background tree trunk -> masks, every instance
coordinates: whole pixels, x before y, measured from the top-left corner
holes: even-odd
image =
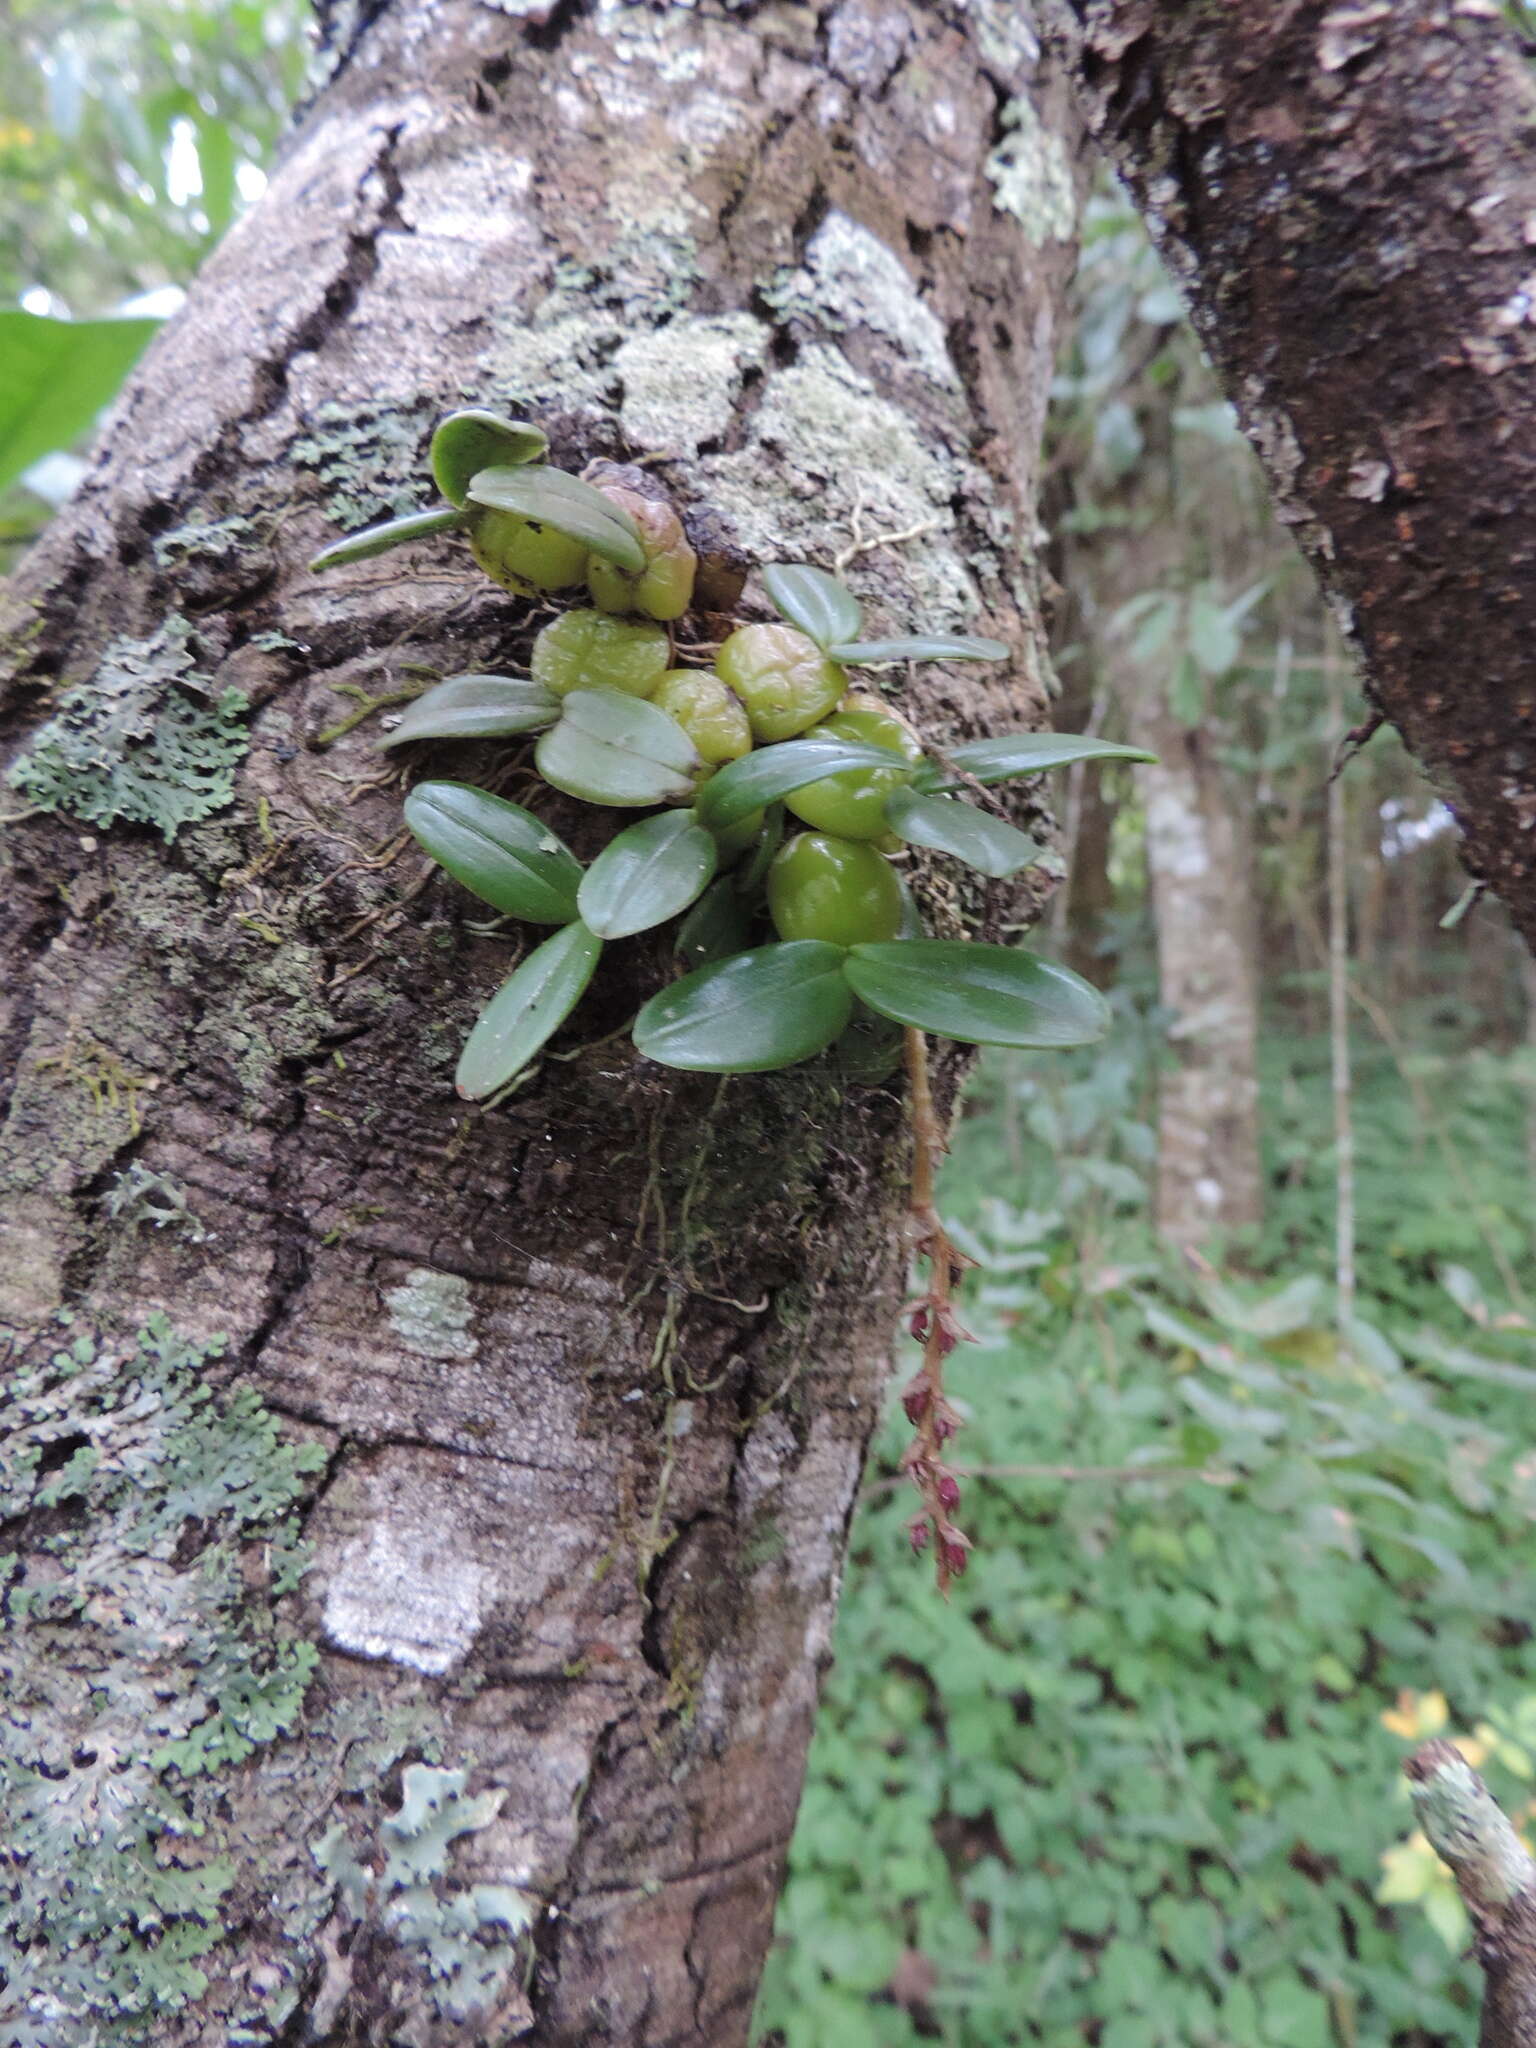
[[[1170,1018],[1168,1054],[1159,1078],[1156,1215],[1159,1232],[1172,1243],[1191,1246],[1262,1220],[1257,1061],[1258,997],[1250,845],[1208,730],[1184,727],[1167,709],[1165,680],[1159,675],[1138,691],[1129,714],[1138,742],[1159,757],[1143,771],[1147,821],[1147,863],[1157,948],[1159,1000]]]
[[[395,3],[332,11],[326,83],[258,208],[231,237],[132,382],[86,486],[24,568],[5,606],[0,735],[62,804],[8,835],[0,1025],[10,1086],[0,1158],[0,1311],[16,1335],[3,1542],[10,1587],[0,1774],[11,1860],[0,1884],[7,2022],[58,2048],[115,2042],[736,2043],[743,2039],[794,1811],[843,1545],[896,1303],[903,1115],[893,1089],[840,1090],[823,1069],[696,1083],[639,1063],[619,1028],[666,965],[642,940],[616,950],[581,1025],[503,1109],[467,1115],[450,1090],[457,1044],[511,953],[398,838],[400,782],[343,716],[434,673],[521,666],[532,626],[448,541],[318,580],[304,566],[318,541],[423,499],[431,422],[457,402],[533,412],[564,462],[642,454],[684,499],[723,510],[756,556],[819,560],[885,533],[848,571],[879,629],[911,621],[1000,632],[1018,652],[1007,678],[929,671],[908,702],[942,736],[1040,718],[1043,658],[1030,566],[1020,559],[1075,201],[1063,100],[1018,12],[855,1],[761,11]],[[933,896],[937,928],[998,928],[1019,902]],[[139,814],[189,818],[174,838],[110,819],[131,786]],[[242,725],[237,689],[252,708],[232,809],[218,787]]]
[[[1536,488],[1529,423],[1536,414],[1536,353],[1530,224],[1536,213],[1536,167],[1529,148],[1536,80],[1491,0],[1400,0],[1351,7],[1315,0],[1270,7],[1188,7],[1169,0],[1052,0],[1051,14],[1074,54],[1090,125],[1135,196],[1268,476],[1282,516],[1313,563],[1363,664],[1368,694],[1394,724],[1457,814],[1469,867],[1503,898],[1528,944],[1536,944],[1536,692],[1528,654],[1536,633]]]

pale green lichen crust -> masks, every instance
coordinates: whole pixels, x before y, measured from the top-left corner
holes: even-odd
[[[1071,164],[1062,140],[1043,125],[1027,98],[1012,98],[1003,109],[1004,136],[987,161],[987,174],[993,186],[995,206],[1015,217],[1033,246],[1042,247],[1049,241],[1069,241],[1076,231],[1077,207]]]
[[[14,2039],[74,2048],[132,2048],[166,2039],[166,2017],[202,1997],[226,1925],[253,1910],[249,1844],[230,1834],[227,1777],[296,1723],[318,1652],[275,1619],[273,1604],[296,1586],[305,1565],[296,1508],[326,1454],[317,1446],[289,1444],[253,1391],[215,1392],[207,1381],[222,1344],[191,1345],[157,1317],[125,1345],[80,1335],[48,1360],[15,1373],[0,1413],[0,1517],[20,1524],[18,1548],[0,1560],[0,1800],[8,1851],[0,1870],[0,1975]],[[244,2029],[253,2014],[228,2011],[230,2042],[270,2038]],[[257,2005],[270,2018],[279,1984]]]

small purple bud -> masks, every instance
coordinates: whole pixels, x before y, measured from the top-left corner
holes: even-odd
[[[929,1523],[925,1517],[920,1516],[914,1518],[908,1525],[908,1535],[914,1555],[920,1555],[927,1547],[930,1535]]]
[[[950,1576],[957,1577],[963,1575],[967,1567],[968,1559],[968,1546],[959,1540],[945,1539],[940,1546],[939,1555],[941,1566]]]
[[[902,1406],[908,1421],[915,1427],[920,1423],[927,1412],[931,1399],[931,1390],[926,1381],[919,1379],[909,1383],[902,1396]]]
[[[952,1473],[944,1472],[937,1480],[936,1490],[937,1498],[946,1512],[951,1512],[958,1506],[960,1498],[960,1488],[957,1480]]]

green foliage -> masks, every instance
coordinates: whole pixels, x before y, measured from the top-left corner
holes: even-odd
[[[85,10],[48,0],[13,0],[7,12],[7,62],[0,76],[0,300],[41,285],[80,315],[106,311],[132,293],[188,279],[234,216],[242,186],[248,189],[267,159],[302,81],[305,56],[304,10],[293,0],[105,0]]]
[[[837,1641],[759,2015],[759,2038],[790,2048],[1100,2042],[1159,2048],[1452,2048],[1475,2033],[1475,1970],[1432,1924],[1393,1843],[1412,1825],[1399,1781],[1401,1692],[1438,1689],[1464,1727],[1480,1716],[1513,1739],[1536,1676],[1525,1569],[1536,1505],[1530,1478],[1530,1326],[1509,1312],[1489,1245],[1466,1223],[1466,1274],[1443,1285],[1429,1246],[1446,1217],[1445,1185],[1390,1062],[1367,1067],[1359,1313],[1344,1339],[1334,1330],[1320,1205],[1330,1117],[1325,1048],[1275,1041],[1265,1097],[1282,1108],[1271,1167],[1306,1156],[1308,1173],[1280,1173],[1257,1279],[1175,1266],[1145,1228],[1148,1064],[1125,1002],[1108,1047],[1040,1069],[1002,1056],[989,1062],[941,1192],[962,1244],[985,1261],[961,1309],[984,1342],[951,1361],[951,1386],[968,1413],[966,1505],[978,1548],[946,1605],[910,1573],[900,1412],[884,1428],[855,1534]],[[1510,1193],[1523,1136],[1517,1063],[1482,1058],[1453,1133]],[[1489,1742],[1496,1790],[1526,1787]]]
[[[169,843],[183,826],[216,812],[233,800],[234,768],[247,751],[246,698],[234,688],[215,694],[210,680],[197,670],[191,644],[193,629],[181,615],[173,612],[153,634],[143,639],[120,638],[109,643],[93,678],[62,693],[56,715],[38,730],[28,751],[12,766],[7,779],[36,809],[61,811],[103,828],[121,820],[156,826]]]
[[[813,940],[800,940],[752,949],[699,969],[655,995],[643,1006],[635,1023],[635,1043],[645,1055],[665,1065],[693,1071],[740,1072],[772,1070],[812,1056],[832,1043],[849,1021],[853,1003],[841,947]]]
[[[18,311],[0,311],[0,491],[49,450],[66,447],[90,426],[98,410],[109,402],[159,324],[153,320],[127,319],[69,322]]]
[[[580,884],[578,907],[583,920],[598,937],[611,940],[647,930],[684,913],[714,876],[719,853],[713,836],[696,824],[691,810],[655,814],[618,834],[595,860]]]
[[[386,743],[538,734],[532,765],[549,787],[592,804],[655,813],[616,835],[585,871],[537,815],[470,785],[433,780],[407,798],[405,823],[439,865],[503,914],[563,927],[516,968],[480,1015],[457,1070],[460,1094],[482,1100],[513,1083],[575,1007],[596,967],[602,945],[686,916],[675,950],[692,972],[642,1006],[633,1037],[647,1057],[688,1070],[755,1072],[822,1053],[855,1018],[855,995],[881,1017],[979,1042],[1037,1046],[1084,1043],[1104,1025],[1098,994],[1070,973],[994,946],[926,945],[911,893],[883,849],[909,842],[952,852],[995,878],[1029,865],[1041,851],[1014,827],[961,799],[929,797],[900,805],[909,788],[998,781],[1087,758],[1147,759],[1098,739],[1032,735],[963,744],[935,762],[879,697],[845,696],[846,674],[825,648],[874,659],[1002,659],[1003,644],[951,635],[855,644],[863,610],[839,579],[807,564],[768,564],[763,587],[788,622],[739,625],[717,645],[714,671],[669,667],[674,645],[660,624],[687,609],[695,561],[673,508],[600,466],[595,484],[548,465],[540,431],[480,410],[447,416],[431,438],[434,479],[453,502],[445,511],[393,520],[328,547],[313,566],[335,567],[462,522],[477,562],[509,590],[560,592],[585,577],[600,610],[568,610],[543,627],[532,644],[532,677],[455,676],[421,697]],[[843,1078],[883,1077],[890,1034],[860,1014],[860,1037]],[[818,829],[781,845],[781,798]],[[765,913],[782,944],[753,947]]]
[[[531,923],[565,925],[576,918],[581,866],[550,828],[520,806],[468,784],[431,780],[416,786],[405,800],[405,822],[418,841],[447,872],[499,912]]]
[[[467,674],[446,679],[409,705],[392,731],[379,742],[383,750],[418,739],[502,737],[542,730],[559,718],[560,700],[536,681],[485,674]]]
[[[251,1390],[224,1393],[210,1385],[222,1343],[191,1344],[156,1317],[126,1350],[83,1334],[45,1362],[14,1371],[0,1415],[0,1516],[22,1518],[24,1550],[6,1559],[0,1631],[0,1811],[5,1812],[8,1856],[0,1876],[0,1979],[22,2040],[74,2040],[130,2048],[161,2038],[167,2013],[203,1994],[208,1980],[202,1961],[221,1939],[221,1904],[243,1874],[222,1843],[221,1793],[211,1776],[271,1742],[297,1718],[317,1652],[277,1624],[271,1603],[296,1585],[304,1562],[294,1510],[324,1453],[288,1443]]]
[[[565,926],[526,957],[485,1005],[463,1049],[456,1075],[458,1093],[476,1101],[491,1095],[518,1076],[571,1013],[587,988],[600,956],[602,941],[578,920]]]

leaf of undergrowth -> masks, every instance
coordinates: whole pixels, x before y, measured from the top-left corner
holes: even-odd
[[[1109,1022],[1109,1008],[1100,992],[1068,970],[1017,949],[977,942],[918,940],[858,945],[850,950],[845,971],[852,989],[870,1008],[894,1020],[961,1041],[1027,1048],[1054,1048],[1092,1043],[1104,1035]]]
[[[900,766],[900,756],[862,742],[805,738],[762,747],[717,770],[701,788],[697,806],[701,822],[713,829],[722,829],[799,787],[846,768]]]
[[[521,466],[495,465],[477,472],[470,482],[467,494],[469,503],[508,512],[554,528],[584,543],[592,552],[634,574],[643,571],[647,562],[632,519],[595,487],[567,473],[541,464]]]
[[[589,929],[605,940],[645,931],[679,914],[694,902],[714,874],[718,856],[714,839],[697,825],[691,812],[678,810],[648,817],[617,835],[592,864],[581,883],[577,900],[579,913]]]
[[[98,411],[110,401],[160,323],[154,319],[58,320],[18,310],[0,312],[0,490],[45,454],[69,447],[91,424]]]
[[[657,706],[619,692],[577,690],[563,698],[561,719],[539,739],[534,758],[539,772],[552,786],[587,801],[619,807],[639,807],[687,799],[693,792],[693,777],[702,765],[690,739],[679,723]]]
[[[661,1064],[693,1071],[730,1072],[763,1071],[787,1066],[819,1052],[843,1031],[852,1010],[852,995],[843,973],[843,950],[817,940],[767,945],[695,971],[650,999],[637,1016],[633,1038],[640,1052]]]
[[[531,423],[511,421],[484,409],[464,409],[447,414],[438,424],[432,436],[430,457],[434,478],[443,494],[455,507],[464,505],[473,478],[480,472],[495,465],[516,466],[540,460],[548,450],[548,437]]]
[[[673,950],[688,967],[697,968],[747,950],[751,918],[733,877],[726,876],[710,884],[681,923]]]
[[[582,875],[581,865],[548,826],[518,805],[469,785],[446,780],[419,783],[405,799],[404,820],[420,844],[450,875],[498,911],[534,923],[565,925],[577,916],[577,894]]]
[[[996,661],[1007,659],[1010,651],[1005,643],[988,637],[950,634],[924,634],[834,645],[827,650],[836,661],[851,665],[875,665],[909,660]]]
[[[897,789],[886,799],[885,816],[892,829],[908,843],[951,854],[994,879],[1006,878],[1037,861],[1045,849],[1009,822],[956,798],[920,795],[909,789]]]
[[[768,596],[785,619],[805,633],[825,651],[834,641],[850,641],[857,636],[862,617],[860,605],[842,583],[827,573],[808,565],[772,564],[763,569],[762,578]]]
[[[321,572],[337,566],[368,559],[400,545],[461,527],[464,523],[463,515],[452,507],[408,515],[387,521],[336,542],[324,549],[308,564],[312,572]]]
[[[487,674],[467,674],[445,679],[408,706],[396,727],[378,742],[381,750],[419,739],[493,737],[540,730],[554,723],[560,714],[562,700],[533,680]]]
[[[601,952],[602,942],[580,922],[573,922],[546,940],[521,962],[483,1009],[463,1050],[455,1077],[459,1095],[478,1101],[496,1092],[524,1068],[576,1006],[589,983]]]
[[[947,750],[947,763],[928,762],[918,769],[913,782],[920,791],[929,792],[960,786],[960,778],[950,771],[952,766],[984,785],[1082,761],[1113,759],[1145,762],[1156,758],[1145,750],[1084,735],[1023,732],[963,743]]]

